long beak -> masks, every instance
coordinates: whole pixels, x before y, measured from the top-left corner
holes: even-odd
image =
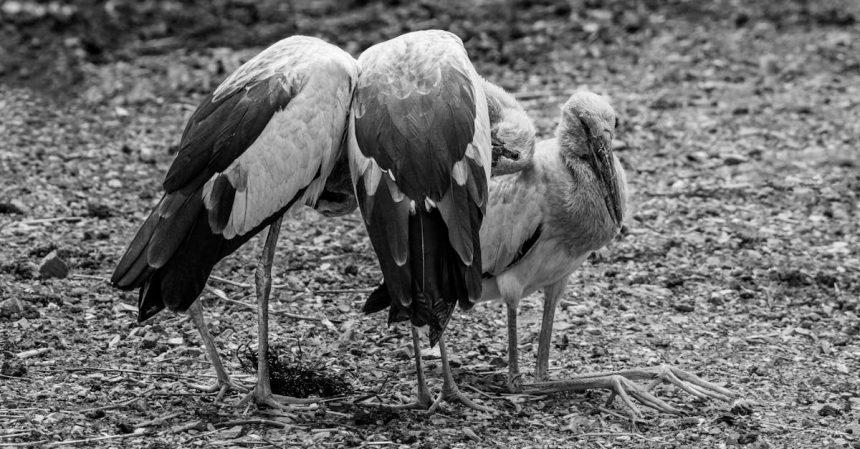
[[[505,158],[510,160],[515,161],[519,160],[520,156],[518,152],[511,150],[504,145],[504,142],[494,136],[493,136],[492,140],[492,144],[491,157],[493,165],[497,164],[501,158]]]
[[[611,147],[611,136],[609,132],[605,132],[602,137],[592,136],[589,140],[593,156],[593,167],[598,177],[604,188],[604,200],[607,208],[616,226],[621,227],[622,217],[620,192],[617,185],[617,174],[615,169]]]

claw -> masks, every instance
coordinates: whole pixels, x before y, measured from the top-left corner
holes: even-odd
[[[461,393],[459,389],[456,387],[449,389],[443,389],[443,391],[428,409],[426,413],[430,415],[434,414],[439,408],[442,402],[458,402],[464,406],[475,410],[487,413],[491,413],[495,411],[495,409],[483,406],[476,403]]]
[[[669,383],[697,398],[705,399],[710,398],[731,402],[730,398],[737,395],[733,391],[704,380],[695,375],[668,365],[662,365],[657,367],[578,375],[570,379],[555,381],[539,382],[525,386],[523,393],[541,394],[565,391],[583,391],[600,388],[612,391],[606,405],[613,403],[616,397],[620,397],[634,419],[639,419],[641,415],[634,404],[634,400],[644,406],[665,413],[683,415],[682,411],[673,407],[651,393],[654,387],[661,383]],[[638,386],[633,380],[652,380],[645,388]]]

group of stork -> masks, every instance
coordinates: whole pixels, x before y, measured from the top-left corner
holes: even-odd
[[[283,216],[308,205],[326,216],[340,216],[359,209],[382,270],[383,282],[368,297],[362,311],[370,313],[388,309],[389,323],[410,321],[418,386],[416,402],[392,406],[434,411],[442,401],[456,401],[478,410],[490,410],[460,393],[451,372],[443,333],[457,304],[465,310],[480,301],[503,300],[507,307],[508,363],[507,388],[514,392],[581,391],[594,388],[610,389],[637,416],[634,401],[669,414],[679,411],[633,381],[647,379],[671,383],[694,396],[729,400],[733,392],[679,369],[666,366],[577,375],[561,380],[549,380],[548,363],[554,315],[571,273],[593,252],[614,239],[628,213],[626,175],[611,147],[617,124],[616,113],[604,97],[587,91],[575,92],[563,105],[555,138],[535,143],[535,127],[516,98],[479,76],[459,38],[449,32],[434,30],[409,33],[368,48],[357,60],[341,49],[314,37],[295,36],[280,40],[241,66],[203,100],[186,124],[178,153],[163,182],[165,193],[130,244],[113,274],[112,283],[122,289],[139,288],[139,321],[145,320],[166,308],[188,312],[201,335],[219,379],[212,391],[233,389],[196,301],[215,265],[261,231],[268,229],[255,279],[258,305],[258,367],[256,384],[243,401],[275,407],[304,400],[272,395],[268,369],[268,305],[275,248]],[[517,308],[521,299],[542,288],[545,297],[534,383],[523,384],[518,366]],[[420,337],[425,331],[441,353],[443,391],[434,401],[424,378]]]

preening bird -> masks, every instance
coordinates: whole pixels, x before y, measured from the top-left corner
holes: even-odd
[[[523,112],[525,128],[499,123],[502,115],[512,115],[509,106],[513,100],[502,91],[479,77],[458,37],[448,32],[433,30],[409,33],[371,47],[359,56],[360,76],[353,100],[348,153],[357,201],[383,274],[384,283],[370,295],[363,311],[370,313],[390,306],[389,322],[411,321],[418,384],[417,401],[404,407],[434,408],[425,382],[416,327],[428,326],[431,345],[439,344],[444,374],[442,400],[457,400],[468,406],[485,410],[461,394],[454,383],[442,334],[456,305],[469,309],[481,296],[481,249],[479,233],[487,202],[487,184],[494,160],[498,172],[509,172],[519,168],[517,145],[534,145],[534,129]]]
[[[271,287],[271,267],[282,217],[306,204],[330,215],[350,212],[355,206],[344,145],[350,104],[359,71],[355,59],[339,48],[314,37],[294,36],[277,42],[241,66],[204,99],[188,121],[177,154],[163,182],[165,193],[135,236],[113,274],[111,282],[121,289],[139,288],[139,321],[145,320],[166,307],[175,311],[189,311],[205,342],[222,388],[230,385],[196,302],[215,264],[268,226],[268,232],[255,278],[258,301],[258,381],[249,397],[259,404],[279,405],[271,393],[266,358],[268,347],[268,300]]]
[[[521,299],[540,289],[544,290],[544,305],[535,376],[538,383],[526,387],[526,391],[541,392],[606,388],[614,390],[636,414],[628,396],[633,396],[644,404],[662,411],[675,412],[674,408],[634,384],[631,380],[647,378],[670,382],[694,394],[728,400],[730,391],[673,367],[663,367],[580,375],[565,380],[552,382],[548,377],[548,360],[555,311],[571,275],[592,252],[608,244],[619,231],[628,209],[627,183],[624,170],[612,150],[612,142],[617,123],[616,113],[605,98],[591,92],[581,91],[572,95],[563,107],[555,138],[538,142],[531,165],[513,174],[492,178],[489,187],[489,202],[480,235],[484,278],[482,301],[502,299],[506,304],[508,320],[509,388],[516,391],[522,386],[518,366],[517,309]]]

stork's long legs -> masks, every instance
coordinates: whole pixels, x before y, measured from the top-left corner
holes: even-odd
[[[228,390],[248,391],[232,383],[224,367],[220,356],[215,345],[214,340],[203,317],[202,308],[198,299],[188,309],[189,318],[197,329],[205,346],[209,360],[217,376],[217,382],[210,386],[192,384],[191,387],[206,392],[218,392],[216,398],[216,402],[220,401]]]
[[[535,375],[536,381],[541,382],[549,379],[548,372],[548,362],[550,349],[551,345],[554,316],[558,305],[569,279],[566,277],[560,281],[544,288],[544,300],[543,313],[537,356]]]
[[[268,338],[268,303],[271,290],[271,273],[276,245],[283,216],[281,216],[270,225],[259,264],[255,272],[256,290],[258,302],[258,355],[257,382],[254,388],[239,404],[244,404],[252,400],[259,405],[263,404],[275,408],[282,408],[282,403],[293,404],[300,404],[317,402],[311,399],[299,399],[272,394],[267,357],[269,345]]]
[[[417,384],[416,389],[416,401],[410,403],[393,405],[383,404],[378,403],[373,405],[388,409],[399,410],[413,409],[426,410],[432,405],[432,401],[426,381],[423,366],[420,344],[420,340],[418,331],[416,327],[411,325],[412,341],[416,371]]]
[[[522,385],[522,379],[519,371],[518,358],[518,331],[517,326],[518,300],[506,300],[507,318],[508,348],[508,368],[507,387],[510,392],[518,392]]]
[[[428,414],[434,413],[442,401],[452,402],[456,401],[467,407],[484,412],[493,412],[494,410],[476,403],[461,393],[455,382],[451,371],[445,343],[444,336],[441,336],[438,343],[439,344],[443,374],[443,389],[440,395],[428,410]]]

